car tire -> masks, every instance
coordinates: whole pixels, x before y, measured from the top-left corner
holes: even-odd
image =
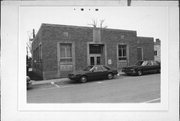
[[[138,76],[141,76],[142,75],[142,71],[140,70],[138,70],[137,73]]]
[[[108,79],[113,79],[114,75],[111,73],[110,72],[107,76]]]
[[[86,76],[83,76],[80,78],[80,82],[83,83],[87,82],[87,77]]]

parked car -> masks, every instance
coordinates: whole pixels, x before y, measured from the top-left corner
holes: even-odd
[[[32,86],[32,82],[29,76],[26,76],[27,88],[28,89],[30,89]]]
[[[91,65],[93,66],[89,66],[84,69],[84,70],[68,74],[68,78],[72,80],[80,81],[80,82],[84,83],[90,80],[106,79],[113,79],[115,75],[119,74],[118,73],[117,70],[113,70],[106,66],[102,65]]]
[[[161,68],[160,63],[161,62],[150,60],[147,60],[143,61],[138,61],[134,66],[124,67],[122,70],[122,72],[124,72],[128,75],[138,75],[140,76],[146,73],[160,73]]]

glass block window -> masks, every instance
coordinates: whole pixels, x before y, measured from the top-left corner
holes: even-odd
[[[102,52],[103,46],[100,44],[90,44],[90,54],[101,54]]]

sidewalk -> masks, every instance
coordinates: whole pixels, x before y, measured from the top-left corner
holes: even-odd
[[[32,80],[32,85],[36,85],[49,84],[53,84],[59,82],[63,82],[71,80],[67,78],[60,78],[58,79],[54,79],[46,80],[36,81]],[[118,72],[117,76],[119,76],[123,74],[124,74],[124,73],[120,71],[121,72]]]
[[[70,80],[67,78],[61,78],[59,79],[52,79],[48,80],[36,81],[32,80],[32,85],[37,85],[46,84],[50,83],[48,84],[52,83],[50,84],[57,82],[61,82]]]

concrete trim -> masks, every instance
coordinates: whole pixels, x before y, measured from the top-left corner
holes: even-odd
[[[106,67],[108,65],[107,60],[107,46],[104,42],[104,50],[105,62]]]
[[[117,48],[117,69],[120,67],[118,67],[120,62],[119,59],[119,45],[126,45],[126,54],[127,60],[125,61],[120,61],[122,62],[126,62],[128,66],[129,64],[129,47],[128,43],[121,42],[117,43],[116,50]]]
[[[57,63],[58,67],[57,72],[57,76],[60,77],[60,46],[59,48],[60,42],[57,42]]]
[[[90,58],[89,51],[89,43],[91,42],[87,42],[87,65],[89,66],[90,65],[90,61],[89,56]]]
[[[88,59],[92,56],[89,54],[89,45],[92,44],[100,44],[104,45],[104,49],[103,50],[105,57],[105,64],[107,64],[107,51],[106,44],[102,42],[97,42],[99,43],[95,42],[87,42],[87,64],[90,65],[90,59]],[[98,57],[98,54],[94,54],[97,55]],[[93,55],[93,54],[92,53],[92,55]]]

